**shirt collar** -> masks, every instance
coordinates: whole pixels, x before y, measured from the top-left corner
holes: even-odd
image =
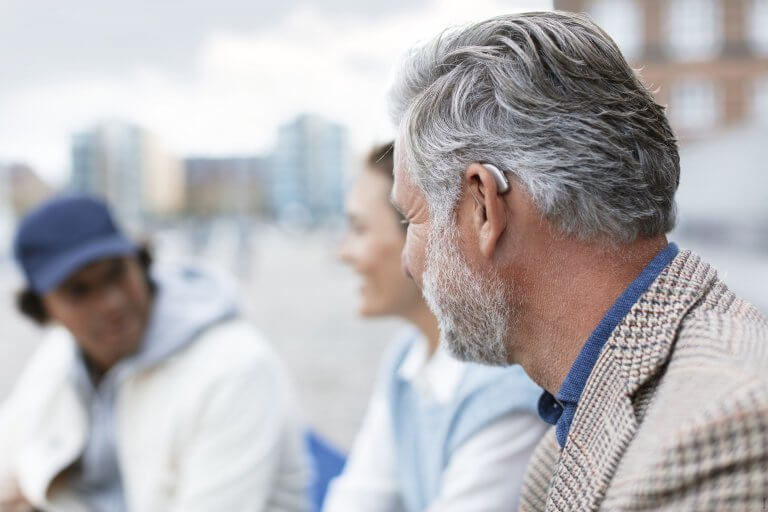
[[[438,403],[447,403],[453,399],[461,381],[464,371],[464,365],[449,355],[442,344],[430,358],[428,351],[426,340],[420,337],[412,346],[398,371],[398,376],[403,380],[411,384],[423,397]]]
[[[670,243],[656,255],[640,274],[623,292],[604,316],[585,343],[555,397],[545,390],[540,398],[538,406],[539,414],[543,420],[556,426],[556,436],[560,446],[564,446],[577,405],[587,381],[605,344],[614,330],[652,283],[677,255],[679,250],[676,244]]]

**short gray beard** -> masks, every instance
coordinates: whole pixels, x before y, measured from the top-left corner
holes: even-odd
[[[509,295],[495,270],[482,274],[471,270],[458,247],[458,232],[452,222],[448,220],[446,228],[435,224],[429,235],[423,286],[423,293],[428,304],[437,317],[441,333],[441,342],[457,359],[496,366],[508,365],[508,352],[505,341],[513,320]]]

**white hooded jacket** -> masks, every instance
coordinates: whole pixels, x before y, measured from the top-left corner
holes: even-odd
[[[70,334],[61,328],[53,329],[24,371],[8,400],[0,407],[0,511],[21,497],[36,508],[53,511],[85,511],[92,507],[72,481],[70,467],[86,453],[113,449],[121,477],[121,509],[144,512],[247,511],[297,512],[307,510],[307,469],[294,396],[283,368],[270,347],[250,325],[239,318],[233,297],[219,282],[197,269],[176,268],[154,273],[158,288],[152,315],[140,352],[105,375],[107,392],[115,395],[106,412],[109,422],[94,416],[94,397],[83,390],[78,351]]]

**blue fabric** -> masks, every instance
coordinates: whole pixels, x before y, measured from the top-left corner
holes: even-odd
[[[556,436],[560,446],[564,447],[577,406],[585,385],[604,346],[614,330],[629,312],[633,306],[653,282],[678,254],[679,250],[676,244],[670,243],[656,255],[640,274],[624,291],[604,316],[585,343],[566,377],[556,397],[546,391],[541,395],[538,405],[539,414],[544,421],[556,426]]]
[[[138,247],[119,231],[105,203],[90,196],[64,195],[47,201],[25,216],[18,228],[14,243],[14,254],[24,273],[29,287],[38,293],[45,293],[55,288],[71,274],[91,262],[106,258],[135,253]]]
[[[416,333],[411,333],[395,349],[383,377],[389,380],[389,396],[400,493],[406,512],[420,512],[426,509],[439,493],[443,473],[455,452],[470,438],[495,420],[515,411],[536,414],[536,401],[542,390],[527,377],[521,367],[497,368],[468,363],[453,399],[445,404],[425,400],[410,382],[400,377],[400,368],[414,344],[423,342]]]
[[[310,485],[310,498],[314,512],[320,512],[322,508],[330,481],[341,473],[346,461],[345,455],[316,433],[310,430],[304,433],[305,440],[305,444],[309,453],[313,472],[312,481]]]

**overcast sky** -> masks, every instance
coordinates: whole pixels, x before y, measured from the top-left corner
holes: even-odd
[[[416,41],[425,39],[446,27],[511,11],[550,8],[551,0],[374,0],[283,0],[279,2],[246,0],[142,0],[105,2],[101,0],[0,0],[0,161],[20,161],[32,164],[46,178],[55,182],[65,179],[69,171],[69,143],[71,134],[101,120],[118,118],[137,122],[152,131],[179,155],[265,152],[272,147],[276,127],[304,110],[319,113],[348,125],[354,148],[359,150],[392,134],[384,98],[392,70],[401,54]]]

